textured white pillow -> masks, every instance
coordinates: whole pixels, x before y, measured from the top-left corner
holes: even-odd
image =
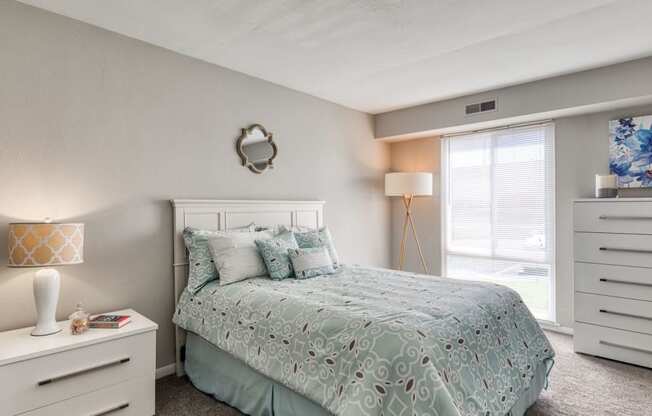
[[[236,247],[223,250],[215,254],[213,258],[215,266],[219,272],[219,285],[225,285],[248,279],[249,278],[263,276],[267,275],[267,270],[263,260],[256,247]]]
[[[207,283],[218,278],[218,273],[215,267],[210,250],[208,246],[208,239],[223,236],[253,232],[255,231],[255,225],[252,223],[246,226],[237,228],[227,231],[205,230],[192,227],[185,228],[183,232],[183,238],[188,252],[189,272],[187,286],[188,290],[193,294],[198,292]]]
[[[261,240],[273,238],[273,233],[269,231],[259,231],[261,232],[241,233],[234,233],[230,235],[218,236],[209,239],[208,244],[213,260],[219,276],[219,285],[225,285],[254,277],[263,276],[267,274],[267,270],[263,260],[255,244],[255,240]]]
[[[241,247],[256,247],[255,240],[260,239],[270,239],[274,237],[274,234],[268,230],[263,231],[251,232],[244,233],[238,232],[212,236],[208,240],[208,244],[212,254],[228,248]]]

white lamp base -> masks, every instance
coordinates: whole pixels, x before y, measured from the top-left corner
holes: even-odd
[[[42,336],[51,335],[60,332],[61,328],[57,325],[55,316],[59,296],[60,286],[60,276],[58,271],[50,268],[46,268],[37,271],[34,278],[33,286],[36,310],[37,310],[37,321],[36,326],[31,333],[32,336]]]

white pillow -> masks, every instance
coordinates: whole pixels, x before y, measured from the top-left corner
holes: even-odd
[[[241,233],[236,233],[226,236],[217,236],[209,239],[208,244],[213,260],[219,276],[219,285],[225,285],[254,277],[263,276],[267,274],[267,270],[263,260],[255,244],[255,240],[273,239],[273,233],[270,231],[259,231],[261,232]]]
[[[208,246],[208,239],[212,237],[227,236],[247,232],[254,232],[255,225],[252,223],[244,227],[240,227],[226,231],[204,230],[192,227],[185,228],[183,232],[183,237],[188,253],[189,272],[187,284],[188,290],[193,294],[198,292],[207,283],[218,278],[218,273],[213,262],[211,253]]]
[[[219,273],[219,284],[223,286],[250,278],[263,276],[267,275],[267,270],[263,260],[256,247],[238,247],[230,248],[220,251],[213,256],[214,263]]]

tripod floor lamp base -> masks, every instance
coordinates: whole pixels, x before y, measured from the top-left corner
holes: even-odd
[[[418,250],[419,258],[425,274],[429,274],[429,272],[418,237],[414,220],[412,213],[412,204],[415,196],[432,196],[432,174],[421,172],[396,172],[386,174],[385,179],[385,192],[386,196],[401,196],[405,209],[405,215],[403,223],[401,245],[400,243],[399,269],[403,270],[405,263],[408,239],[408,229],[411,231]]]
[[[429,274],[429,270],[424,258],[423,252],[419,241],[414,220],[412,215],[411,208],[414,196],[409,194],[403,196],[403,202],[406,210],[403,223],[401,244],[400,246],[399,269],[403,271],[405,260],[407,243],[408,233],[408,228],[410,228],[412,232],[417,248],[423,270],[425,274]]]

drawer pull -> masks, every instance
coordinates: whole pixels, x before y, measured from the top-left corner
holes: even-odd
[[[600,282],[615,283],[625,284],[641,286],[648,287],[652,287],[652,283],[647,283],[630,281],[618,280],[604,278],[600,278],[599,280]]]
[[[124,403],[106,410],[102,411],[101,412],[92,414],[91,416],[103,416],[111,414],[111,413],[119,411],[129,407],[129,403]]]
[[[599,218],[601,220],[652,220],[652,216],[616,216],[600,215]]]
[[[650,350],[639,348],[621,344],[614,343],[606,341],[600,340],[598,343],[603,345],[608,346],[626,349],[644,353],[651,354],[652,354],[652,351]]]
[[[129,357],[118,360],[113,361],[73,372],[59,376],[54,377],[37,382],[38,386],[46,385],[66,379],[74,377],[91,372],[127,363],[131,360]]]
[[[601,251],[607,251],[622,252],[639,253],[648,254],[652,254],[652,250],[638,249],[615,248],[613,247],[599,247],[600,252]]]
[[[609,314],[626,317],[641,319],[648,320],[652,320],[652,317],[643,316],[639,315],[625,313],[621,312],[611,311],[604,309],[599,309],[599,312],[602,313]]]

